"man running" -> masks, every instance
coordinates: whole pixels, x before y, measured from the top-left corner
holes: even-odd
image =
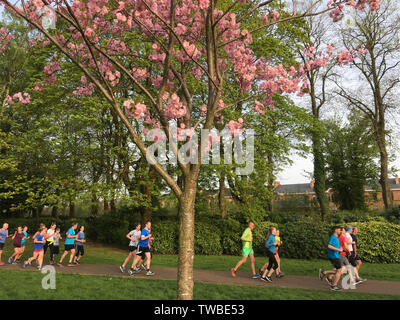
[[[339,258],[339,253],[343,251],[340,246],[339,237],[341,234],[341,227],[334,227],[328,245],[328,259],[332,264],[334,268],[333,270],[328,270],[328,271],[321,269],[319,271],[319,278],[322,280],[326,274],[330,274],[328,275],[327,280],[331,287],[331,290],[336,291],[342,290],[337,285],[344,270],[344,268]],[[335,278],[331,281],[334,274]]]
[[[78,225],[78,223],[73,223],[71,227],[66,234],[65,246],[65,250],[58,264],[56,265],[61,266],[62,266],[62,262],[66,255],[68,255],[68,252],[70,252],[70,257],[69,262],[67,266],[70,267],[77,266],[73,264],[73,259],[75,254],[75,250],[74,246],[75,240],[78,237],[75,235],[75,231]]]
[[[129,268],[129,273],[132,277],[134,275],[134,271],[136,268],[136,266],[139,261],[143,256],[143,261],[145,257],[146,259],[145,265],[146,267],[146,274],[147,276],[151,276],[155,274],[155,273],[150,270],[151,254],[149,246],[149,241],[154,239],[151,235],[149,231],[151,228],[151,222],[149,221],[145,223],[145,228],[142,230],[140,240],[138,243],[137,254],[130,269]],[[142,257],[139,255],[142,254]]]
[[[250,257],[252,273],[252,277],[255,279],[259,277],[260,275],[255,273],[255,266],[254,251],[252,248],[252,244],[253,240],[252,231],[254,227],[255,226],[253,222],[249,222],[248,226],[243,233],[241,237],[242,243],[243,241],[242,252],[242,258],[231,271],[233,277],[236,277],[236,272],[239,267],[247,261],[247,257]]]
[[[353,250],[351,258],[350,256],[350,261],[355,268],[355,271],[357,272],[357,276],[360,268],[362,263],[361,259],[358,255],[357,250],[357,238],[356,236],[358,232],[358,228],[356,227],[355,226],[352,230],[352,232],[350,233],[353,243]],[[357,281],[362,282],[366,281],[368,279],[364,279],[358,276]]]

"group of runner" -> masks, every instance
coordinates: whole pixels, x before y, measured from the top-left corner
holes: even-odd
[[[246,262],[248,257],[250,257],[252,273],[252,277],[255,279],[259,278],[264,281],[268,282],[272,282],[271,276],[275,271],[277,279],[278,278],[284,277],[284,273],[280,271],[280,260],[278,252],[278,249],[283,243],[280,238],[280,234],[279,230],[274,227],[269,228],[265,244],[268,260],[258,271],[260,273],[256,273],[255,268],[255,264],[254,251],[252,247],[253,238],[252,231],[256,225],[252,222],[250,222],[245,230],[242,235],[241,238],[243,244],[242,249],[242,258],[231,271],[233,277],[236,277],[236,273],[239,267]]]
[[[32,236],[33,242],[33,255],[27,260],[23,262],[23,267],[25,268],[30,265],[32,261],[37,261],[37,269],[41,270],[43,265],[44,256],[48,248],[50,252],[50,264],[55,264],[54,258],[59,252],[59,242],[62,237],[60,233],[60,230],[55,223],[52,223],[49,229],[44,224],[40,224],[40,226],[36,233]],[[57,265],[62,266],[63,259],[70,253],[70,256],[68,266],[70,267],[78,265],[82,256],[84,255],[84,245],[85,241],[84,226],[80,226],[78,234],[74,233],[78,226],[78,223],[73,223],[66,234],[65,245],[65,249],[63,254]],[[5,265],[1,258],[6,239],[11,237],[13,241],[14,251],[8,260],[8,264],[17,264],[20,260],[25,250],[26,240],[32,238],[27,234],[28,228],[27,226],[18,226],[14,234],[9,234],[8,229],[8,224],[5,222],[0,230],[0,265]]]
[[[338,226],[333,228],[331,236],[328,245],[328,258],[334,267],[334,270],[319,270],[319,277],[321,280],[326,279],[330,286],[331,290],[336,291],[342,290],[338,285],[338,283],[344,273],[348,274],[350,282],[349,285],[354,287],[358,284],[367,280],[359,277],[359,270],[362,264],[361,258],[357,254],[357,236],[358,229],[350,226],[346,227],[340,227]],[[252,247],[253,239],[252,231],[255,226],[251,221],[248,226],[242,234],[241,239],[243,244],[242,249],[242,258],[231,271],[233,277],[236,277],[236,273],[239,267],[246,262],[248,257],[250,257],[252,273],[252,278],[261,280],[267,282],[272,282],[272,275],[275,271],[276,278],[282,278],[284,275],[280,268],[280,261],[278,249],[283,243],[280,238],[280,231],[274,227],[269,228],[265,241],[266,253],[268,260],[260,269],[257,274],[255,270],[255,264],[254,251]]]
[[[130,241],[128,247],[129,253],[121,266],[119,267],[122,273],[125,273],[128,262],[132,259],[132,264],[128,271],[129,276],[133,276],[143,270],[146,270],[146,275],[151,276],[156,274],[150,270],[150,266],[152,255],[150,248],[151,241],[155,239],[151,236],[151,222],[147,221],[144,228],[141,231],[141,223],[136,223],[135,229],[129,232],[126,236]]]
[[[359,277],[359,270],[362,264],[361,259],[357,253],[357,238],[358,228],[349,226],[345,227],[341,226],[334,226],[332,232],[328,245],[328,258],[335,269],[327,270],[319,269],[319,277],[322,281],[325,278],[333,291],[338,291],[342,289],[337,285],[343,274],[347,273],[350,281],[349,285],[355,288],[356,285],[367,280]]]

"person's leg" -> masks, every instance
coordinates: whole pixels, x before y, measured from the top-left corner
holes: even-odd
[[[233,269],[235,271],[237,271],[238,268],[247,261],[247,256],[243,256],[242,258],[236,265]]]
[[[68,253],[68,252],[66,249],[60,259],[59,264],[61,264],[63,260]]]
[[[82,246],[84,245],[80,246],[80,250],[78,259],[77,260],[78,264],[80,261],[80,260],[84,254],[84,246]]]
[[[254,275],[256,274],[255,269],[255,261],[254,254],[251,254],[249,255],[251,263],[252,274]]]
[[[39,254],[36,252],[34,252],[32,257],[28,259],[28,260],[23,263],[26,265],[30,263],[30,262],[37,259]]]
[[[277,262],[278,267],[277,268],[277,274],[280,274],[281,273],[280,268],[280,258],[278,253],[276,253],[275,256],[275,258]]]
[[[122,266],[124,269],[126,265],[134,255],[134,253],[137,251],[132,251],[130,252],[129,252],[128,256],[127,256],[122,265]]]
[[[279,272],[277,271],[278,265],[277,261],[276,260],[275,255],[272,254],[272,267],[269,271],[268,273],[268,277],[271,277],[272,273],[275,271],[277,276],[279,276]],[[271,267],[271,264],[270,265]]]
[[[0,250],[0,261],[2,261],[1,258],[3,250]]]
[[[43,251],[40,251],[38,255],[39,269],[41,269],[43,264],[44,253],[44,249]]]
[[[72,264],[75,254],[75,249],[71,249],[70,257],[69,262],[69,266],[72,265],[74,264]]]
[[[150,252],[146,252],[145,254],[146,258],[146,262],[145,264],[147,272],[149,269],[150,271],[151,257]]]
[[[345,267],[344,266],[339,269],[337,269],[332,285],[335,286],[337,286],[338,283],[341,277],[341,276],[345,269]]]
[[[267,255],[269,260],[267,269],[265,269],[263,274],[263,278],[265,278],[270,271],[272,270],[274,258],[274,254],[268,250],[267,251]]]

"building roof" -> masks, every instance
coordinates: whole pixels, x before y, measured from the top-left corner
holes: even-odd
[[[303,183],[301,184],[292,184],[280,185],[275,188],[274,191],[281,194],[286,194],[290,193],[297,194],[314,193],[314,188],[311,188],[310,183]]]
[[[396,184],[396,179],[394,178],[389,178],[389,186],[390,190],[400,190],[400,183],[398,184]],[[372,185],[369,185],[365,186],[365,191],[375,191],[377,187],[377,191],[380,191],[381,188],[379,182],[380,181],[376,181],[376,187]]]

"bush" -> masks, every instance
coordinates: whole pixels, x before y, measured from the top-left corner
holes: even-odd
[[[400,206],[395,206],[393,207],[385,210],[384,215],[387,221],[398,224],[400,224]]]
[[[358,227],[359,231],[357,235],[357,241],[358,243],[357,252],[363,261],[373,263],[400,263],[400,226],[386,222],[372,221],[370,222],[359,222],[351,223],[351,226],[355,226]]]
[[[178,252],[178,243],[179,239],[178,234],[178,223],[174,221],[165,221],[161,223],[156,223],[152,224],[152,234],[155,239],[151,245],[153,251],[157,253],[170,254],[174,254]]]
[[[280,226],[280,232],[281,240],[283,243],[279,250],[280,256],[283,257],[299,259],[327,259],[327,247],[331,230],[331,226],[327,224],[309,219],[309,220],[288,223]]]
[[[330,224],[340,225],[341,224],[347,224],[353,221],[363,222],[374,221],[386,221],[382,214],[376,211],[362,211],[358,210],[350,211],[344,210],[336,213],[331,213],[326,216],[326,222]]]
[[[220,229],[212,224],[200,222],[195,223],[195,227],[194,244],[195,254],[212,255],[222,255],[223,251],[221,244]]]
[[[214,224],[218,227],[220,231],[221,243],[223,254],[232,255],[241,255],[241,235],[244,230],[243,226],[237,221],[229,218],[226,219],[214,219]]]

